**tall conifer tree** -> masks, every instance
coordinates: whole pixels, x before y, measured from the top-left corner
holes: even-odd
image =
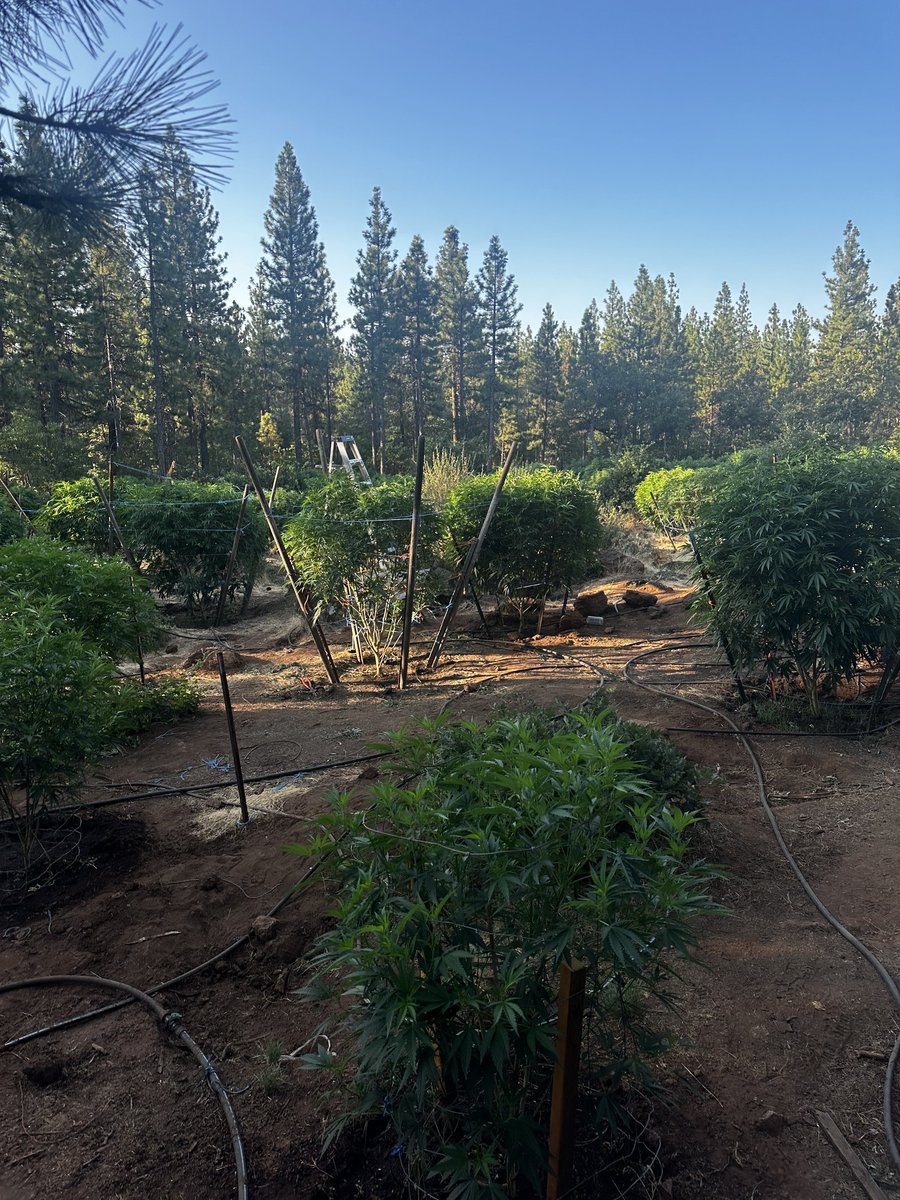
[[[380,188],[375,187],[370,201],[370,212],[364,233],[364,245],[357,255],[358,272],[352,281],[349,298],[356,311],[351,322],[354,330],[353,345],[358,365],[358,391],[368,413],[373,461],[379,471],[384,471],[386,458],[388,398],[394,380],[399,346],[396,261],[397,255],[393,242],[396,232],[391,223],[391,215],[382,199]]]
[[[514,276],[508,272],[508,256],[497,235],[493,235],[485,252],[482,265],[476,277],[478,309],[483,331],[485,364],[485,381],[484,385],[487,426],[487,459],[490,464],[495,456],[495,435],[499,408],[514,371],[514,355],[516,343],[517,319],[522,307],[517,300],[517,285]]]

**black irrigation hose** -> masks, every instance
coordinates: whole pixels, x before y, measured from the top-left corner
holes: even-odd
[[[7,1051],[48,1034],[77,1026],[128,1006],[133,1000],[120,1001],[63,1019],[48,1026],[33,1030],[0,1044],[0,1052]],[[168,990],[203,972],[219,961],[229,956],[248,942],[251,936],[247,932],[204,962],[170,979],[146,989],[146,994],[151,996],[159,992]],[[265,915],[273,917],[314,877],[333,852],[333,848],[313,863],[309,869]]]
[[[884,984],[896,1005],[900,1010],[900,986],[876,955],[834,916],[811,886],[786,843],[774,812],[770,805],[762,766],[747,736],[726,713],[700,701],[636,679],[630,670],[634,664],[655,655],[696,646],[696,640],[654,648],[634,656],[624,665],[623,675],[628,682],[643,689],[702,710],[709,713],[728,724],[750,758],[757,781],[761,805],[773,831],[777,843],[791,870],[815,907],[828,923],[865,958]],[[900,1170],[900,1154],[894,1129],[892,1092],[894,1075],[900,1055],[900,1036],[898,1036],[888,1062],[883,1097],[883,1109],[885,1133],[889,1151],[896,1167]]]
[[[900,717],[880,726],[856,731],[825,732],[819,731],[765,730],[745,730],[746,736],[793,738],[803,737],[824,739],[831,738],[850,738],[861,739],[885,732],[900,724]],[[733,736],[732,730],[728,730],[699,727],[666,726],[666,732],[696,733],[700,735],[719,736]]]
[[[54,809],[53,812],[87,809],[148,799],[185,795],[195,792],[207,792],[235,786],[235,780],[231,778],[212,783],[191,785],[183,788],[168,788],[145,781],[145,786],[155,786],[158,790],[93,801],[77,802]],[[295,767],[277,772],[244,778],[244,784],[264,783],[294,776],[326,772],[338,768],[355,765],[387,757],[387,752],[374,752],[341,760]],[[129,784],[100,783],[87,786],[110,789],[133,786]]]
[[[140,1002],[156,1016],[162,1028],[185,1046],[201,1065],[210,1087],[221,1105],[229,1130],[236,1167],[238,1200],[247,1200],[249,1195],[246,1157],[236,1116],[228,1093],[214,1065],[183,1027],[179,1013],[169,1012],[149,994],[123,982],[103,977],[72,975],[51,975],[0,984],[0,995],[23,989],[52,986],[67,986],[96,988],[125,992],[130,998],[123,1003]]]

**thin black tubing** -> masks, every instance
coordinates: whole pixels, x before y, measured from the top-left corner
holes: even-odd
[[[155,1015],[163,1029],[171,1034],[186,1047],[202,1066],[208,1082],[222,1108],[229,1130],[236,1167],[238,1200],[247,1200],[249,1195],[246,1157],[236,1116],[228,1093],[213,1063],[184,1029],[178,1014],[169,1012],[148,993],[121,981],[97,976],[53,975],[8,982],[0,985],[0,995],[24,989],[53,986],[89,987],[124,992],[130,997],[125,1003],[140,1002]]]
[[[33,1030],[0,1044],[0,1052],[7,1051],[45,1035],[77,1026],[118,1010],[131,1004],[133,999],[127,999],[63,1019],[48,1026]],[[251,938],[249,933],[241,936],[222,950],[202,963],[170,979],[146,989],[146,995],[151,996],[162,991],[166,991],[201,973],[217,962],[229,956],[248,942]],[[276,916],[318,872],[334,851],[333,848],[313,863],[307,871],[269,911],[265,916]]]
[[[881,961],[863,942],[850,932],[828,908],[813,889],[786,843],[776,816],[769,802],[765,778],[760,761],[746,734],[735,723],[728,714],[703,702],[637,679],[631,672],[632,665],[656,655],[693,646],[697,642],[686,642],[657,647],[632,657],[623,667],[624,678],[632,684],[645,690],[705,711],[725,722],[741,743],[751,761],[758,785],[760,803],[772,829],[778,846],[799,883],[819,913],[869,964],[879,977],[896,1005],[900,1010],[900,986]],[[889,1059],[884,1087],[883,1104],[885,1119],[885,1134],[889,1151],[896,1167],[900,1170],[900,1155],[893,1124],[892,1097],[893,1076],[900,1056],[900,1037]]]

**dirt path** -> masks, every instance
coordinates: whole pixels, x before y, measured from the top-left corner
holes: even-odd
[[[664,1146],[665,1178],[660,1194],[684,1199],[851,1198],[862,1193],[815,1123],[813,1109],[827,1109],[876,1175],[888,1181],[880,1119],[883,1061],[899,1025],[884,989],[865,964],[814,913],[781,859],[759,807],[747,759],[733,738],[677,733],[678,744],[708,770],[711,816],[702,851],[730,871],[720,895],[734,915],[706,922],[701,953],[708,967],[688,970],[676,1026],[680,1042],[662,1064],[673,1102],[655,1118]],[[359,765],[251,787],[255,821],[240,831],[229,791],[108,808],[81,822],[84,863],[76,890],[36,895],[1,918],[0,979],[51,973],[97,973],[148,986],[193,967],[247,931],[307,868],[282,848],[303,835],[331,786],[365,788],[369,772]],[[0,1158],[0,1196],[223,1199],[233,1195],[233,1165],[220,1111],[194,1061],[162,1039],[149,1015],[132,1009],[19,1047],[3,1059],[0,1098],[6,1116]],[[312,1035],[321,1014],[293,994],[303,970],[298,961],[327,919],[328,898],[314,885],[282,910],[270,940],[253,939],[235,955],[163,996],[218,1067],[234,1095],[258,1200],[398,1195],[404,1182],[383,1147],[352,1144],[323,1161],[318,1146],[328,1105],[324,1078],[288,1066],[284,1088],[267,1093],[262,1082],[261,1046],[275,1040],[290,1052]],[[248,776],[360,755],[385,732],[447,706],[457,715],[483,719],[497,704],[574,705],[598,686],[597,674],[572,660],[542,661],[511,646],[454,642],[437,675],[399,694],[392,686],[357,681],[344,646],[336,654],[354,689],[328,695],[307,642],[298,643],[296,623],[275,600],[225,639],[247,650],[229,673]],[[897,734],[868,741],[759,739],[768,782],[789,843],[823,899],[895,971],[900,971],[896,767]],[[109,760],[94,782],[199,784],[219,778],[229,747],[212,675],[203,676],[210,700],[198,720],[151,734],[139,748]],[[596,635],[541,639],[615,677],[633,654],[694,636],[679,592],[660,593],[659,616],[627,611]],[[638,666],[640,677],[718,700],[729,697],[728,677],[711,651],[696,646]],[[106,1001],[106,996],[52,990],[2,999],[0,1030],[6,1038]],[[713,724],[686,707],[617,682],[612,691],[621,715],[664,727]],[[181,637],[154,665],[178,663],[200,642]]]

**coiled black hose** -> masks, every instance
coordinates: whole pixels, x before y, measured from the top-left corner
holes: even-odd
[[[68,986],[98,988],[126,993],[130,999],[125,1003],[136,1001],[142,1004],[156,1016],[162,1028],[188,1049],[202,1067],[210,1087],[220,1103],[228,1126],[237,1172],[237,1200],[249,1200],[246,1158],[237,1119],[228,1093],[214,1065],[184,1028],[179,1014],[168,1011],[149,994],[124,982],[103,977],[70,975],[54,975],[14,981],[0,985],[0,995],[24,989],[52,986]]]

